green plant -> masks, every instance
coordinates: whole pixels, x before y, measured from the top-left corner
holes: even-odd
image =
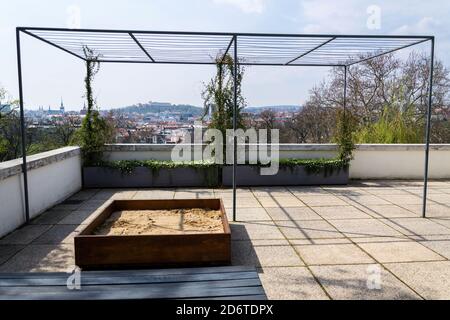
[[[145,167],[155,172],[156,172],[160,169],[185,168],[208,168],[217,167],[218,165],[213,162],[209,161],[174,161],[152,160],[118,160],[116,161],[99,161],[92,165],[97,166],[112,168],[117,169],[126,174],[132,173],[135,168],[140,167]]]
[[[354,132],[356,128],[357,122],[356,118],[352,114],[349,110],[339,109],[337,112],[337,119],[336,130],[335,134],[334,139],[338,146],[338,159],[342,161],[347,164],[353,159],[353,150],[355,149],[354,140]]]
[[[229,54],[223,55],[219,55],[216,59],[216,73],[213,79],[204,85],[204,89],[202,93],[202,97],[204,101],[204,113],[203,118],[211,113],[211,119],[209,128],[220,130],[222,137],[226,137],[226,129],[233,129],[234,87],[236,84],[237,98],[237,112],[236,114],[237,128],[244,128],[242,113],[241,112],[245,105],[245,100],[242,94],[241,87],[244,74],[244,69],[242,65],[237,64],[236,83],[234,83],[234,60]],[[227,153],[223,152],[225,158]],[[223,149],[225,152],[225,143]]]
[[[359,143],[420,143],[423,138],[423,122],[416,122],[413,112],[409,110],[403,112],[392,106],[384,108],[379,118],[376,122],[363,126],[355,133],[355,140]]]
[[[85,97],[87,100],[87,109],[85,118],[83,119],[81,128],[75,135],[74,140],[80,145],[85,165],[89,165],[97,162],[101,160],[105,143],[107,143],[112,135],[113,129],[111,125],[106,120],[100,116],[93,94],[92,84],[95,76],[98,72],[100,67],[98,60],[98,55],[95,54],[93,50],[85,46],[83,49],[84,54],[86,58],[86,75],[84,80],[85,84]]]

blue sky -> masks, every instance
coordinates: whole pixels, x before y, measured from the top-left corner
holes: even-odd
[[[0,52],[0,82],[13,96],[17,97],[17,77],[15,43],[15,26],[26,26],[67,27],[75,21],[81,28],[99,28],[161,30],[296,33],[377,34],[424,34],[436,36],[436,56],[450,67],[450,1],[434,0],[369,1],[361,0],[334,1],[330,0],[176,0],[139,0],[117,1],[112,0],[64,1],[0,0],[0,40],[2,44]],[[214,73],[214,67],[153,65],[104,64],[96,80],[96,93],[98,104],[103,108],[115,107],[152,100],[201,105],[202,82],[208,80]],[[23,34],[23,57],[25,106],[36,109],[39,105],[57,107],[62,96],[68,109],[77,110],[83,105],[83,64],[69,55]],[[301,104],[306,99],[309,89],[326,75],[327,68],[283,68],[249,67],[244,84],[244,93],[250,105]],[[380,9],[380,29],[368,29],[367,22],[369,18],[368,8],[374,4]],[[420,46],[419,50],[426,50],[429,46]],[[78,10],[80,19],[73,18]]]

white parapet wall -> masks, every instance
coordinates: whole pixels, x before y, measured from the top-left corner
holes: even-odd
[[[65,147],[47,152],[41,153],[27,157],[29,201],[30,217],[33,218],[58,203],[64,200],[81,189],[82,185],[81,174],[81,156],[79,147]],[[25,222],[24,196],[23,187],[22,158],[0,163],[0,237],[12,231]]]
[[[350,166],[350,178],[355,179],[422,179],[424,174],[424,144],[361,144],[356,146],[353,159]],[[117,144],[108,146],[105,155],[105,160],[143,160],[148,159],[171,160],[171,152],[174,145],[170,144],[157,145],[153,144]],[[279,150],[280,158],[331,158],[336,156],[338,152],[336,144],[279,144]],[[435,179],[450,178],[450,144],[431,144],[430,149],[429,177]]]

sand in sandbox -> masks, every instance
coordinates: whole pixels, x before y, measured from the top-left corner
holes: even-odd
[[[200,208],[192,208],[190,209],[154,210],[125,210],[112,213],[110,217],[101,225],[94,230],[94,234],[101,235],[140,235],[163,234],[177,234],[200,233],[219,233],[224,231],[220,211]]]

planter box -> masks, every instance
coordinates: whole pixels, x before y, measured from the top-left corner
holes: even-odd
[[[292,167],[280,166],[278,173],[274,175],[260,175],[260,166],[244,165],[238,165],[237,167],[236,182],[238,186],[275,186],[298,185],[338,185],[347,184],[349,179],[349,172],[348,167],[340,169],[336,169],[331,172],[325,171],[314,173],[307,172],[303,166],[296,166]],[[224,186],[232,186],[232,166],[224,166],[222,169],[222,182]]]
[[[176,200],[114,200],[99,213],[74,239],[75,247],[75,262],[81,269],[94,269],[148,267],[218,265],[231,264],[231,232],[221,199],[178,199]],[[120,210],[180,209],[181,208],[206,208],[221,211],[221,216],[223,227],[223,233],[209,233],[154,235],[94,235],[93,231],[99,226],[114,212]]]
[[[110,188],[133,187],[210,187],[218,185],[218,167],[200,168],[162,168],[155,171],[145,167],[137,167],[130,173],[123,173],[119,169],[103,167],[83,167],[83,184],[84,188]]]

